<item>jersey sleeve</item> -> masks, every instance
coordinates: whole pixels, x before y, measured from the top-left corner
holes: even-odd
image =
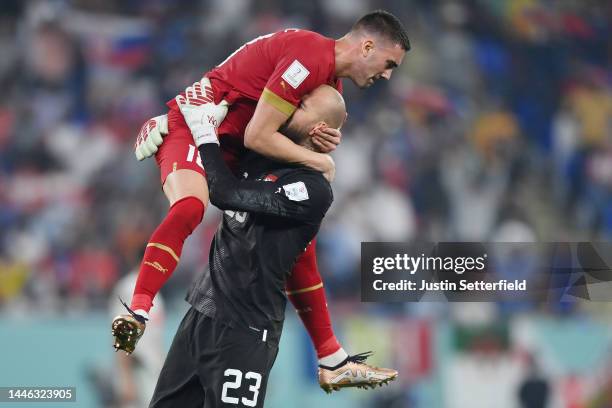
[[[273,182],[255,181],[240,181],[231,172],[223,160],[219,147],[215,144],[204,144],[199,148],[207,178],[211,203],[223,210],[244,211],[281,217],[309,223],[320,223],[333,200],[333,196],[330,185],[321,174],[305,170],[297,170],[286,175]]]
[[[326,82],[325,70],[323,66],[325,60],[315,51],[321,46],[316,40],[295,36],[285,42],[273,72],[268,81],[262,93],[261,98],[289,116],[296,110],[302,98],[320,85]]]

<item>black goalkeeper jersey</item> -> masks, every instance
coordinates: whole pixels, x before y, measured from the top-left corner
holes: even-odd
[[[270,339],[280,337],[286,306],[285,282],[297,258],[315,236],[323,218],[333,199],[331,186],[321,173],[302,167],[289,167],[258,156],[249,160],[245,168],[246,179],[240,181],[232,175],[224,162],[217,144],[205,144],[200,149],[203,164],[206,171],[211,202],[224,211],[223,220],[217,231],[211,246],[208,265],[205,271],[194,280],[186,299],[194,308],[208,316],[258,331],[270,333]]]

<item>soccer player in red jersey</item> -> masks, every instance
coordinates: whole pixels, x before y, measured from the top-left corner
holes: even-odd
[[[307,166],[322,172],[331,180],[335,169],[333,161],[325,154],[335,149],[341,138],[340,130],[324,127],[314,130],[313,143],[321,153],[309,150],[292,142],[278,131],[300,106],[302,98],[320,85],[328,84],[341,91],[340,78],[349,78],[360,88],[367,88],[379,79],[390,79],[393,69],[399,65],[410,45],[405,29],[396,17],[384,11],[375,11],[359,19],[345,36],[335,40],[307,30],[289,29],[259,37],[242,46],[205,76],[211,85],[201,102],[214,102],[222,110],[228,104],[227,113],[217,130],[224,159],[235,170],[246,148],[276,160]],[[169,112],[145,123],[135,145],[136,155],[141,160],[154,154],[160,168],[163,190],[170,203],[170,210],[149,241],[141,266],[131,305],[138,315],[146,317],[155,295],[177,267],[184,241],[201,222],[209,197],[204,171],[189,129],[174,99],[168,102]],[[343,363],[348,356],[333,333],[322,282],[316,263],[314,240],[298,259],[287,283],[287,295],[297,310],[315,346],[320,366],[334,368]],[[211,124],[215,121],[215,115],[210,115]]]

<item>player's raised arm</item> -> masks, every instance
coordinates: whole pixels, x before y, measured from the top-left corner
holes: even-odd
[[[323,217],[332,200],[331,186],[324,181],[320,175],[308,170],[294,172],[290,175],[280,178],[277,182],[239,181],[230,171],[224,161],[218,145],[213,143],[201,144],[199,148],[208,183],[211,202],[220,209],[252,212],[293,219],[305,222],[319,223]]]

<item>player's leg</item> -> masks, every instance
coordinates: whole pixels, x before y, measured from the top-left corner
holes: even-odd
[[[147,245],[138,276],[131,305],[132,310],[149,311],[155,296],[177,267],[185,240],[201,222],[208,202],[208,190],[204,173],[196,147],[193,143],[191,134],[180,112],[171,109],[168,114],[168,134],[156,155],[157,162],[160,168],[163,190],[171,206],[165,217],[153,233]]]
[[[209,408],[238,406],[257,407],[263,407],[269,374],[277,356],[280,333],[272,334],[265,329],[253,329],[238,327],[231,327],[220,320],[204,317],[205,322],[198,334],[204,337],[201,341],[196,338],[195,344],[205,343],[209,347],[199,347],[198,355],[200,378],[205,391],[205,407]]]
[[[348,355],[341,346],[334,333],[329,312],[323,283],[318,268],[316,258],[316,242],[314,239],[306,250],[297,260],[292,272],[287,281],[286,286],[288,298],[292,303],[300,317],[308,333],[315,348],[320,363],[331,366],[335,366],[344,360]]]
[[[204,391],[199,380],[197,367],[197,363],[190,347],[192,343],[194,329],[197,323],[198,312],[191,308],[186,314],[178,328],[158,380],[150,403],[149,408],[172,408],[176,407],[195,408],[202,408],[204,404]]]
[[[314,239],[306,250],[298,259],[286,286],[288,297],[296,309],[303,323],[309,334],[317,352],[319,367],[318,373],[320,386],[327,392],[346,387],[355,387],[370,388],[393,381],[398,375],[397,370],[375,367],[365,363],[368,353],[353,356],[349,356],[339,343],[333,331],[322,280],[316,263],[316,243]]]
[[[163,190],[172,208],[175,204],[179,201],[185,198],[192,197],[197,199],[202,203],[208,203],[209,196],[206,179],[204,175],[196,171],[185,169],[179,169],[168,175],[164,184],[163,185]]]
[[[131,306],[133,310],[143,310],[147,312],[151,307],[153,298],[177,266],[184,241],[202,220],[209,197],[205,174],[198,151],[195,145],[190,131],[179,109],[170,109],[167,116],[169,133],[165,138],[156,155],[156,160],[159,167],[164,192],[171,206],[170,210],[165,218],[153,234],[148,244],[138,277]],[[226,162],[231,166],[236,166],[240,153],[244,149],[242,139],[235,136],[243,132],[255,108],[254,104],[237,101],[233,104],[219,129],[219,136],[224,138],[223,146]]]

